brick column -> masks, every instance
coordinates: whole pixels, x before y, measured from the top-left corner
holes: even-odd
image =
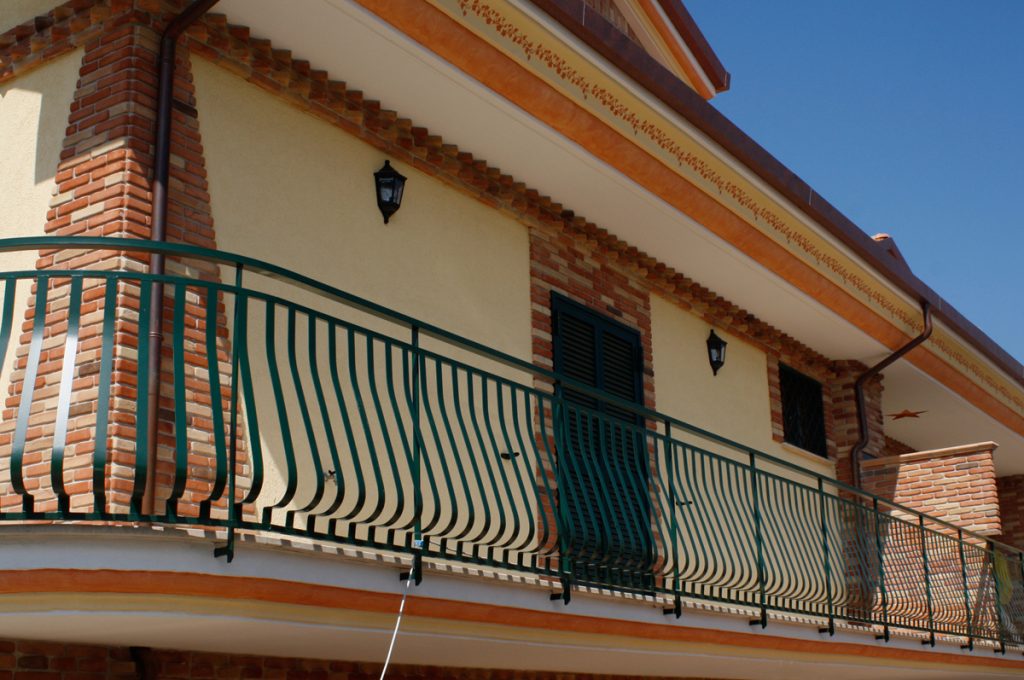
[[[83,39],[84,52],[56,178],[56,191],[42,231],[48,235],[150,238],[152,154],[156,96],[156,63],[160,32],[168,15],[140,11],[129,0],[108,0],[89,9],[89,39]],[[73,510],[92,509],[92,466],[97,440],[106,439],[107,461],[105,480],[108,511],[124,511],[136,482],[137,394],[144,389],[138,370],[140,291],[138,284],[120,283],[116,288],[110,403],[106,433],[97,432],[102,329],[107,301],[104,281],[86,279],[80,308],[81,330],[77,346],[67,341],[71,286],[68,276],[50,279],[44,322],[45,333],[25,442],[24,472],[26,489],[36,496],[35,510],[51,510],[57,506],[49,478],[65,352],[74,349],[73,376],[64,477]],[[187,413],[177,414],[186,427],[189,482],[179,512],[192,515],[212,489],[213,461],[212,407],[217,404],[226,411],[229,351],[223,300],[217,300],[217,365],[223,394],[211,396],[206,361],[206,325],[204,291],[188,287],[184,349]],[[181,48],[176,73],[168,240],[216,248],[188,54]],[[172,361],[170,286],[164,311],[165,321],[157,476],[158,498],[165,497],[172,481],[176,451]],[[15,421],[24,397],[37,293],[34,289],[20,337],[15,339],[16,363],[0,433],[0,445],[7,460],[15,437]],[[148,255],[94,251],[42,252],[36,267],[42,271],[58,269],[148,270]],[[217,266],[170,259],[166,273],[217,281]],[[12,510],[23,501],[6,485],[0,493],[0,506]]]
[[[993,454],[997,446],[993,441],[975,444],[880,458],[864,462],[864,485],[866,490],[918,511],[986,536],[995,536],[1001,532],[1000,507],[996,483]]]
[[[858,379],[868,368],[857,361],[839,361],[832,364],[835,372],[828,385],[831,398],[832,430],[836,451],[836,474],[839,481],[852,485],[854,479],[850,454],[859,437],[859,432],[855,384]],[[883,414],[881,405],[882,389],[882,376],[877,376],[865,385],[864,390],[869,436],[862,458],[881,455],[885,445]]]
[[[145,137],[152,126],[154,32],[129,12],[109,16],[110,7],[96,7],[92,11],[107,18],[99,25],[105,28],[86,44],[55,181],[57,186],[42,231],[51,236],[148,236],[150,148]],[[51,510],[57,506],[48,480],[63,356],[67,348],[70,283],[66,276],[50,279],[44,320],[45,340],[34,385],[35,391],[25,442],[24,472],[26,489],[36,494],[35,510]],[[65,473],[68,493],[76,494],[71,507],[82,511],[91,508],[91,474],[89,468],[95,450],[101,331],[106,305],[104,283],[88,279],[83,285],[82,324],[77,354],[74,360],[75,396],[68,428]],[[139,304],[137,286],[120,285],[115,293],[115,342],[107,435],[108,466],[105,481],[112,508],[123,508],[132,489],[135,433],[134,398],[138,374],[134,350],[139,341],[135,317]],[[34,287],[22,331],[16,345],[16,362],[0,433],[0,442],[9,453],[14,437],[14,421],[22,404],[38,290]],[[38,270],[68,269],[145,270],[146,259],[101,251],[58,251],[40,254]],[[20,504],[20,500],[7,493],[1,501],[7,510]]]

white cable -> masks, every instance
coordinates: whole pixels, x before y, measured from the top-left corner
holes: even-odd
[[[380,676],[380,680],[384,680],[389,666],[404,611],[404,608],[409,590],[409,586],[413,581],[415,576],[414,571],[415,561],[410,569],[403,593],[394,629],[391,638],[386,658]]]

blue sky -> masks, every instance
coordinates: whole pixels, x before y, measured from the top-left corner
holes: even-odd
[[[731,90],[713,100],[714,105],[868,233],[891,233],[915,273],[1017,359],[1024,361],[1024,65],[1024,0],[951,1],[943,0],[686,0],[686,5],[732,76]]]

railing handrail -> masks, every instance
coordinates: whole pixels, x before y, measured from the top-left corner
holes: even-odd
[[[481,343],[278,265],[244,255],[187,244],[114,237],[70,236],[37,236],[0,239],[0,253],[21,251],[92,250],[157,253],[243,268],[247,272],[287,281],[322,296],[339,301],[373,315],[449,342],[474,353],[561,384],[652,421],[680,428],[697,436],[801,474],[839,490],[854,494],[871,503],[881,503],[890,508],[947,528],[972,538],[988,546],[999,547],[1016,554],[1022,553],[1021,549],[998,541],[840,481],[829,476],[704,429],[687,422],[620,398]],[[190,281],[198,285],[215,283],[164,274],[160,279]],[[817,486],[797,480],[787,480],[817,492]],[[218,287],[227,290],[237,289],[230,284],[216,283]],[[110,275],[110,270],[94,270],[96,274]],[[139,272],[125,271],[135,277],[146,275]],[[86,273],[92,271],[87,269],[72,269]],[[44,274],[49,270],[35,270]]]

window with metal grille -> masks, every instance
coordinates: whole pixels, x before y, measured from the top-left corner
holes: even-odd
[[[642,422],[632,411],[566,385],[559,386],[565,405],[563,412],[564,449],[559,452],[558,468],[560,500],[570,524],[565,550],[572,557],[577,578],[613,579],[611,572],[637,586],[645,586],[643,579],[650,569],[653,550],[648,492],[649,476]],[[642,403],[642,356],[639,332],[559,295],[552,294],[554,371],[579,383],[607,392],[627,402]]]
[[[822,390],[821,384],[815,380],[781,363],[779,367],[784,433],[784,441],[823,457],[827,457]]]

